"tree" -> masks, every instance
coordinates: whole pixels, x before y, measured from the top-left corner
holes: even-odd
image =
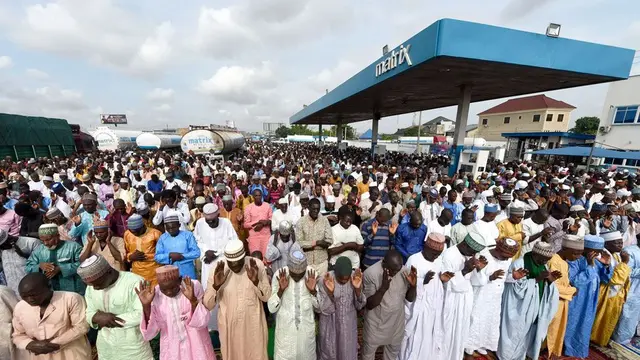
[[[291,129],[285,126],[280,126],[280,127],[276,129],[275,134],[276,137],[281,138],[285,138],[289,135],[291,135]]]
[[[346,128],[346,134],[345,138],[342,139],[344,140],[352,140],[356,138],[355,131],[353,127],[348,125],[344,125],[342,131],[345,131],[344,129]],[[329,128],[329,135],[332,136],[337,136],[336,132],[338,127],[334,125]]]
[[[293,135],[313,135],[317,133],[310,129],[309,129],[307,125],[292,125],[290,129],[290,134]]]
[[[590,116],[592,117],[582,117],[576,120],[575,125],[569,132],[580,134],[596,135],[598,131],[600,120],[598,117]]]
[[[408,136],[406,137],[413,136],[417,136],[419,127],[417,126],[413,126],[413,127],[406,129],[403,136]],[[424,135],[425,133],[424,128],[423,131],[422,130],[421,135]]]

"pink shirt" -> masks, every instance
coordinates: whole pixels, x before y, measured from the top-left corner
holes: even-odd
[[[271,220],[272,216],[272,209],[270,205],[263,202],[261,206],[258,206],[254,204],[250,204],[244,211],[244,227],[249,230],[249,239],[248,237],[249,248],[251,252],[258,250],[264,255],[266,254],[266,250],[271,233],[271,226],[264,226],[260,231],[256,231],[252,228],[257,224],[258,221],[265,220]]]
[[[195,296],[199,302],[192,315],[191,310],[191,302],[181,293],[173,298],[165,296],[160,290],[157,284],[155,288],[155,296],[151,306],[151,312],[148,324],[144,321],[144,313],[140,326],[141,333],[146,341],[150,341],[160,333],[160,360],[169,360],[216,359],[208,329],[208,324],[210,317],[210,312],[201,302],[204,294],[201,284],[196,280],[192,280]]]
[[[20,236],[21,217],[16,214],[13,210],[7,210],[4,214],[0,215],[0,229],[6,230],[8,234],[14,236]]]

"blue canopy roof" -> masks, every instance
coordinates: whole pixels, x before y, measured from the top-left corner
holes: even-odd
[[[382,118],[400,114],[457,105],[460,98],[460,86],[473,84],[472,102],[481,101],[627,79],[633,63],[635,50],[584,42],[561,37],[555,38],[540,34],[451,19],[441,19],[386,53],[346,81],[290,117],[290,124],[345,124],[372,119],[375,114]]]
[[[363,133],[359,138],[361,140],[371,140],[372,138],[372,129],[369,129]],[[378,135],[378,139],[381,139],[381,137],[382,136]]]
[[[583,147],[577,146],[575,147],[564,147],[553,149],[540,150],[529,152],[538,155],[572,156],[588,157],[592,147]],[[629,160],[640,160],[640,151],[620,151],[595,147],[593,150],[593,157],[602,158],[628,159]]]

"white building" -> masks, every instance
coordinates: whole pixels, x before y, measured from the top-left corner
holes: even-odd
[[[640,113],[639,109],[640,103],[640,75],[630,77],[626,80],[611,83],[609,86],[602,113],[600,120],[600,127],[597,135],[596,142],[601,146],[606,148],[630,150],[640,150]],[[640,161],[636,161],[620,159],[615,160],[611,159],[605,159],[603,163],[610,164],[633,166],[640,166]]]

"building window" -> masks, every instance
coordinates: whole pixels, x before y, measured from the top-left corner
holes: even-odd
[[[627,124],[634,123],[635,121],[638,110],[638,106],[625,106],[623,107],[617,107],[613,123],[616,124]]]
[[[564,114],[558,114],[557,122],[563,122],[564,116]]]
[[[488,125],[488,119],[482,119],[482,125]]]
[[[547,122],[549,122],[553,120],[553,114],[547,114],[546,119]]]
[[[616,158],[605,158],[604,162],[605,164],[614,165],[622,165],[624,159]]]
[[[505,117],[504,120],[504,124],[509,124],[510,122],[510,117]]]
[[[540,122],[541,115],[539,114],[535,114],[537,115],[533,115],[533,122]]]

